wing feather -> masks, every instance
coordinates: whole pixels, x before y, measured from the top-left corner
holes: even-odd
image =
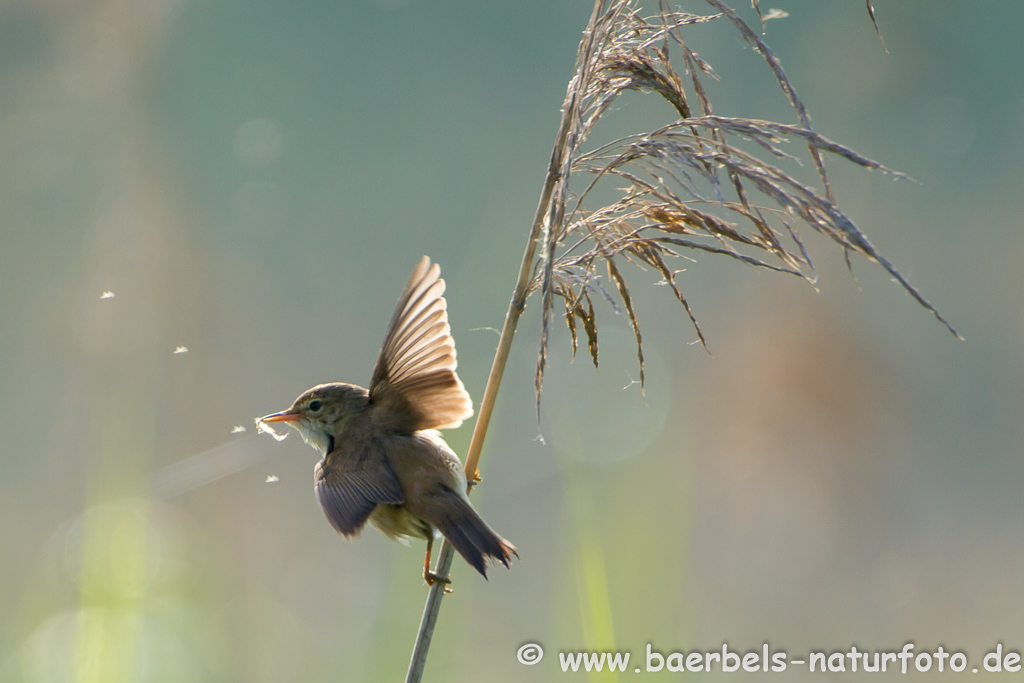
[[[314,478],[316,494],[327,518],[336,531],[347,537],[356,536],[377,504],[402,504],[404,499],[398,480],[382,456],[380,458],[359,460],[333,457],[337,454],[330,454],[315,466]]]
[[[417,265],[399,300],[379,355],[370,385],[370,401],[377,421],[397,429],[410,431],[454,428],[473,415],[472,402],[456,372],[456,351],[448,320],[444,280],[440,278],[440,268],[425,255]]]

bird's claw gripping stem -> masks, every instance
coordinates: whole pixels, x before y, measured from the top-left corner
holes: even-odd
[[[449,578],[439,576],[433,571],[425,570],[423,574],[424,578],[428,585],[432,587],[434,583],[438,583],[447,584],[444,589],[445,594],[451,594],[454,590],[450,587],[451,581]]]

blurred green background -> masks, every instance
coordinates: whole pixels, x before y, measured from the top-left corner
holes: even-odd
[[[443,266],[463,381],[479,401],[497,335],[515,278],[589,2],[162,0],[7,0],[0,5],[0,411],[0,681],[394,681],[403,677],[426,593],[420,573],[422,547],[400,547],[371,530],[353,544],[335,536],[311,494],[315,453],[294,436],[281,444],[254,434],[253,417],[282,409],[313,383],[336,380],[366,383],[394,302],[417,257],[428,253]],[[680,278],[715,354],[704,353],[670,293],[633,274],[648,356],[647,401],[640,396],[630,329],[608,307],[600,309],[602,370],[569,361],[565,329],[557,329],[539,426],[532,395],[539,322],[531,305],[520,329],[481,465],[486,482],[473,496],[485,519],[520,548],[522,561],[484,582],[457,558],[454,595],[444,602],[426,681],[561,681],[557,651],[601,647],[627,650],[758,649],[765,641],[796,656],[811,649],[963,649],[976,662],[997,643],[1024,647],[1024,307],[1024,191],[1024,64],[1018,49],[1024,2],[874,0],[887,54],[859,0],[774,0],[792,16],[768,22],[766,36],[807,104],[819,131],[919,180],[917,185],[829,162],[838,198],[870,238],[967,338],[958,343],[878,268],[858,261],[851,279],[836,248],[817,236],[806,237],[821,276],[817,286],[702,255]],[[795,121],[762,62],[724,23],[689,29],[686,38],[723,78],[709,85],[718,113]],[[606,123],[623,132],[666,122],[666,108],[635,96],[621,101]],[[540,642],[549,656],[533,668],[516,663],[516,649]],[[470,425],[447,436],[464,453]]]

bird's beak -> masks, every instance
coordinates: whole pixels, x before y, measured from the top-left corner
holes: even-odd
[[[280,412],[267,415],[258,419],[257,423],[280,422],[284,422],[289,423],[297,421],[301,417],[300,413],[285,410]]]

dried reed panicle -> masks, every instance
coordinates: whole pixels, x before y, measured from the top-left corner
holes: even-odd
[[[742,263],[814,279],[814,268],[797,230],[804,224],[840,243],[846,254],[857,253],[880,264],[947,327],[946,321],[875,249],[836,204],[821,157],[831,153],[859,166],[900,176],[885,167],[815,133],[803,105],[775,57],[755,32],[720,0],[705,0],[716,13],[701,15],[670,11],[664,3],[653,18],[643,18],[634,0],[597,0],[578,52],[575,73],[568,87],[559,127],[534,220],[480,405],[465,463],[467,478],[473,481],[516,329],[530,293],[542,293],[542,333],[536,378],[538,408],[555,299],[561,299],[574,354],[583,335],[595,366],[599,359],[594,297],[609,301],[613,309],[626,314],[635,335],[642,383],[644,379],[643,344],[633,298],[621,267],[625,261],[656,270],[685,309],[703,344],[704,337],[670,266],[674,258],[697,251],[734,258]],[[763,58],[796,113],[796,124],[716,116],[701,79],[714,75],[710,66],[683,42],[683,29],[722,20],[729,21]],[[655,94],[668,102],[680,118],[656,130],[588,148],[586,139],[619,95],[627,91]],[[420,683],[444,592],[442,581],[430,588],[405,682]],[[781,145],[794,140],[806,146],[822,189],[803,183],[774,164],[794,161]],[[447,577],[454,554],[450,543],[442,542],[434,572]],[[598,185],[611,185],[617,199],[605,204],[588,198],[607,195],[607,188],[593,192]],[[669,51],[679,54],[686,78],[674,69]],[[871,0],[865,0],[873,23]]]
[[[609,300],[614,310],[625,312],[635,336],[642,384],[644,377],[643,344],[637,314],[621,264],[628,262],[657,271],[683,306],[702,344],[706,341],[670,264],[684,252],[707,252],[814,281],[816,273],[798,230],[806,226],[832,239],[844,249],[878,263],[956,336],[951,326],[877,250],[836,203],[822,157],[829,154],[865,168],[905,177],[813,131],[807,110],[774,55],[758,34],[721,0],[705,0],[715,13],[703,15],[672,11],[662,2],[654,17],[643,17],[634,0],[604,1],[581,46],[566,102],[570,122],[553,191],[540,234],[540,246],[530,290],[542,293],[542,330],[536,377],[538,402],[545,368],[550,325],[557,297],[562,300],[574,354],[582,327],[593,363],[598,364],[598,346],[593,297]],[[702,80],[715,73],[684,41],[683,30],[713,21],[728,21],[763,59],[795,112],[796,123],[788,124],[716,115]],[[656,130],[628,136],[590,149],[586,140],[617,97],[627,90],[653,94],[666,100],[680,118]],[[819,188],[804,183],[777,165],[801,160],[783,149],[784,143],[800,142],[817,173]],[[605,198],[611,184],[619,199],[599,207],[588,201],[599,185]],[[684,79],[673,65],[672,54],[684,69]],[[874,24],[874,13],[869,0],[866,7]]]

